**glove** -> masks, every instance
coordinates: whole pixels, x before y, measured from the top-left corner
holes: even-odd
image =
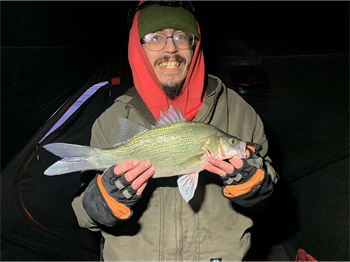
[[[88,215],[99,223],[108,226],[113,226],[131,217],[132,213],[131,207],[142,197],[135,194],[137,193],[131,186],[131,182],[126,181],[125,174],[117,175],[114,172],[115,166],[111,166],[101,175],[97,175],[90,183],[85,192],[83,199],[83,205]]]
[[[273,191],[273,186],[270,175],[263,169],[263,160],[260,156],[259,152],[262,150],[262,146],[258,144],[246,142],[246,148],[249,152],[249,157],[246,159],[242,159],[243,165],[239,168],[235,167],[233,172],[222,177],[223,182],[226,186],[222,187],[222,192],[225,197],[242,206],[246,207],[250,207],[254,206],[271,195]]]

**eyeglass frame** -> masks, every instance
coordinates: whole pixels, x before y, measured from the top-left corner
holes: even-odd
[[[161,33],[157,33],[165,36],[164,46],[162,48],[154,50],[149,48],[147,45],[147,42],[145,40],[146,36],[151,34],[155,34],[156,33],[151,33],[146,35],[144,38],[140,39],[140,43],[143,44],[145,44],[146,48],[151,51],[158,51],[164,49],[167,43],[167,39],[170,38],[172,38],[173,39],[173,43],[178,49],[183,50],[189,49],[193,47],[195,43],[195,41],[197,41],[200,39],[192,33],[188,32],[181,32],[187,34],[191,34],[193,36],[191,46],[187,48],[179,48],[176,43],[173,36],[177,35],[182,33],[175,33],[174,35],[170,36],[166,36],[165,34]]]

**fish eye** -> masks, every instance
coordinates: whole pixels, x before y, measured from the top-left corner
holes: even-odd
[[[237,141],[233,138],[230,138],[229,142],[232,144],[233,144]]]

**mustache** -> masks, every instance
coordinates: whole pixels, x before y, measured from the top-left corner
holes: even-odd
[[[170,60],[171,59],[175,60],[177,62],[185,62],[186,60],[186,59],[178,54],[173,54],[175,55],[168,55],[161,57],[156,60],[155,59],[154,66],[155,66],[160,63],[162,62],[166,62]]]

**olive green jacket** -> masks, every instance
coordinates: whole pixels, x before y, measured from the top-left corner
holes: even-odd
[[[194,197],[186,204],[179,192],[176,181],[177,177],[168,178],[150,179],[141,199],[133,207],[133,215],[129,220],[110,228],[100,226],[89,217],[82,205],[83,194],[75,198],[72,204],[80,226],[95,231],[100,230],[105,239],[103,255],[105,261],[208,261],[212,258],[222,258],[222,261],[239,261],[243,259],[250,247],[250,232],[247,231],[253,224],[251,219],[239,212],[240,208],[222,195],[221,189],[224,184],[219,176],[204,171],[199,174],[199,181]],[[233,91],[226,88],[219,78],[208,75],[208,83],[207,96],[194,121],[199,121],[213,125],[226,132],[243,140],[261,144],[263,148],[261,154],[265,161],[265,167],[274,183],[277,182],[277,175],[270,164],[270,159],[266,156],[268,145],[261,120],[252,107]],[[96,120],[92,129],[91,146],[103,148],[111,147],[115,144],[119,131],[119,118],[123,117],[148,127],[154,124],[154,118],[134,88],[130,88],[126,94],[116,99],[115,103]]]

